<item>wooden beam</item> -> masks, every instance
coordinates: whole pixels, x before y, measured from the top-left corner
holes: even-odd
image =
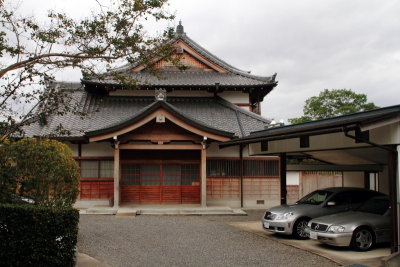
[[[164,109],[161,108],[148,115],[141,120],[119,130],[109,133],[89,138],[89,142],[94,142],[112,138],[115,136],[120,136],[127,133],[132,131],[146,124],[157,117],[157,115],[162,115],[170,121],[188,131],[201,136],[205,136],[209,139],[220,141],[227,141],[231,138],[207,132],[207,131],[199,129],[183,121]]]
[[[176,145],[164,144],[160,145],[156,144],[124,144],[119,146],[120,149],[143,150],[201,150],[203,146],[199,145]]]
[[[155,141],[153,142],[161,141],[165,142],[178,141],[186,141],[201,142],[203,138],[197,135],[191,134],[190,135],[186,134],[177,134],[169,133],[165,134],[157,133],[143,133],[137,134],[133,133],[131,134],[124,135],[119,138],[119,139],[122,143],[125,142],[132,140],[143,141]]]
[[[379,172],[383,171],[383,166],[381,165],[374,164],[351,165],[335,165],[331,164],[305,165],[300,165],[291,164],[287,165],[287,171],[362,171]]]

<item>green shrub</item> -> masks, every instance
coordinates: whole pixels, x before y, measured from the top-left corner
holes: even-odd
[[[78,210],[71,208],[39,207],[41,206],[27,205],[0,204],[0,265],[5,266],[74,266],[75,262],[75,251],[77,240],[79,216]]]
[[[71,206],[75,202],[79,192],[79,166],[72,157],[72,152],[68,146],[55,140],[28,138],[4,146],[3,149],[8,161],[12,161],[13,175],[17,185],[16,193],[20,195],[34,200],[36,205],[47,206]],[[10,166],[3,166],[7,170]],[[0,175],[3,175],[4,171],[0,171]]]

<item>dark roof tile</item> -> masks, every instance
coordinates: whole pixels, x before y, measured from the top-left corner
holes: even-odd
[[[69,113],[63,116],[53,116],[48,119],[48,123],[43,126],[37,123],[25,128],[26,136],[43,136],[52,134],[55,128],[61,124],[66,130],[70,131],[70,137],[84,137],[86,132],[95,131],[111,127],[128,120],[141,112],[155,101],[154,97],[101,96],[87,92],[80,88],[75,88],[73,91],[68,88],[72,97],[80,104],[80,111],[87,115],[83,117],[75,114]],[[182,115],[190,119],[207,127],[231,133],[238,137],[242,137],[253,131],[262,130],[269,122],[267,119],[250,112],[244,110],[218,97],[168,97],[167,102],[170,106]]]

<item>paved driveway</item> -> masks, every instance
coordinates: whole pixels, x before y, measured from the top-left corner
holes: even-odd
[[[144,215],[133,217],[118,217],[106,215],[85,215],[81,216],[79,227],[78,250],[112,266],[286,266],[338,266],[334,263],[322,257],[273,241],[228,225],[228,223],[238,221],[251,221],[258,220],[262,215],[262,211],[249,211],[249,216],[154,216]]]

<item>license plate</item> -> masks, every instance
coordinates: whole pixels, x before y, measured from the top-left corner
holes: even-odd
[[[318,236],[319,235],[315,232],[310,232],[310,238],[313,239],[317,240]]]
[[[269,223],[268,222],[264,222],[264,227],[268,229],[269,227]]]

